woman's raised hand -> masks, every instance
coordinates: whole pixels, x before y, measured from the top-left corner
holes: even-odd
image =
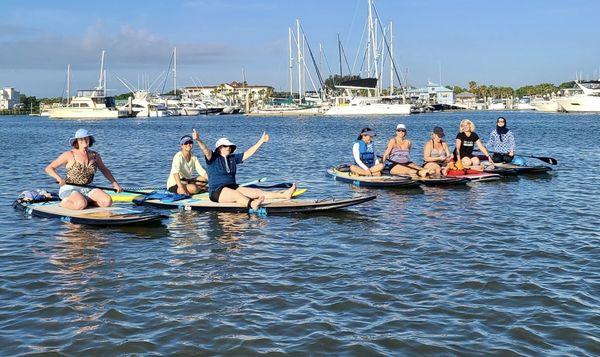
[[[197,131],[195,130],[197,129],[193,129],[192,138],[195,140],[199,140],[199,135]]]
[[[269,141],[269,135],[265,132],[263,132],[262,136],[260,140],[261,140],[261,142],[265,143]]]

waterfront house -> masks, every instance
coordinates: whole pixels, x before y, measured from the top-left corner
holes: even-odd
[[[11,110],[20,104],[20,92],[11,87],[7,87],[0,90],[0,110]]]
[[[476,109],[477,107],[477,98],[475,94],[465,91],[460,93],[455,96],[455,102],[456,106],[462,107],[466,109]]]
[[[430,105],[442,104],[447,105],[454,105],[454,95],[453,90],[435,83],[428,82],[427,86],[422,88],[412,88],[407,90],[407,94],[412,101],[414,101],[425,104]]]

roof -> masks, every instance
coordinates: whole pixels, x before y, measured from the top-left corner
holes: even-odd
[[[456,98],[460,99],[461,98],[475,98],[476,96],[476,95],[467,91],[465,91],[456,95]]]

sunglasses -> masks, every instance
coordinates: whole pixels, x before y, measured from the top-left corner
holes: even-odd
[[[193,145],[193,141],[187,141],[182,144],[184,145]]]
[[[406,132],[406,129],[398,129],[395,131],[400,132]]]

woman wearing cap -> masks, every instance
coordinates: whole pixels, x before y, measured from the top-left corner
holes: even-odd
[[[444,139],[445,134],[444,133],[443,128],[437,126],[433,128],[431,135],[431,140],[427,141],[424,148],[424,162],[425,160],[424,168],[435,170],[436,176],[441,174],[446,175],[448,170],[448,164],[453,160],[448,145]]]
[[[456,137],[456,144],[454,152],[454,159],[457,166],[460,170],[461,166],[466,167],[479,166],[480,162],[479,158],[472,153],[476,144],[478,148],[488,159],[493,166],[493,161],[484,145],[482,143],[479,137],[475,132],[475,126],[473,122],[468,119],[463,119],[460,124],[460,131]]]
[[[111,196],[100,189],[94,188],[75,186],[69,184],[84,185],[88,185],[92,183],[96,170],[99,169],[106,178],[110,181],[117,192],[121,192],[121,188],[108,168],[106,167],[98,153],[89,149],[94,144],[95,138],[84,129],[79,129],[70,140],[70,145],[74,148],[63,153],[45,168],[45,172],[56,180],[60,184],[59,196],[61,199],[61,206],[68,209],[81,210],[87,207],[89,203],[102,207],[106,207],[111,206],[112,202]],[[66,166],[66,176],[64,180],[55,170],[62,166]]]
[[[410,160],[410,151],[412,147],[412,142],[406,138],[407,132],[405,124],[398,124],[396,128],[396,136],[389,140],[388,144],[382,159],[386,166],[386,170],[389,170],[391,175],[412,175],[417,174],[421,177],[425,177],[429,174],[435,173],[434,171],[417,165]]]
[[[206,183],[208,179],[206,172],[199,162],[198,157],[192,154],[193,144],[193,137],[189,135],[184,135],[180,140],[180,144],[181,150],[174,155],[172,163],[172,167],[168,178],[167,185],[168,191],[179,194],[192,195],[206,189]],[[199,176],[194,179],[193,173],[194,169]]]
[[[497,120],[497,126],[491,133],[487,145],[493,152],[493,158],[495,162],[500,162],[511,163],[514,157],[515,143],[514,135],[511,130],[506,127],[506,119],[500,116]]]
[[[379,163],[375,154],[373,137],[377,135],[375,133],[370,127],[366,127],[361,130],[356,142],[353,145],[353,155],[355,164],[350,166],[350,171],[356,175],[369,176],[379,176],[385,165]]]
[[[248,159],[265,143],[269,141],[269,135],[265,133],[260,138],[257,143],[242,153],[234,154],[237,146],[226,138],[222,138],[216,141],[214,152],[210,150],[200,139],[198,134],[195,129],[192,136],[196,140],[205,156],[207,166],[208,176],[209,196],[211,201],[222,203],[238,203],[255,210],[259,208],[261,203],[267,198],[282,198],[287,199],[291,198],[296,188],[295,183],[288,190],[281,192],[269,192],[258,189],[239,186],[236,182],[237,165],[243,163]]]

